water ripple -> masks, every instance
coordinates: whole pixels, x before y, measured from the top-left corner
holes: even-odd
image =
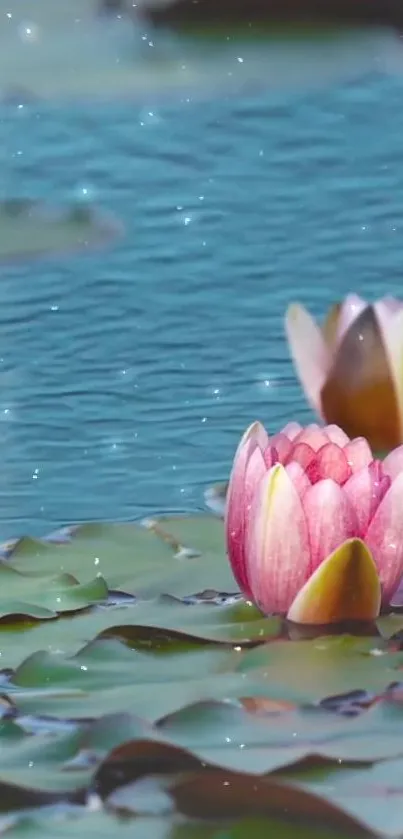
[[[103,205],[123,219],[128,235],[115,251],[0,270],[0,496],[3,540],[26,530],[41,533],[60,523],[95,518],[121,518],[201,508],[204,486],[226,478],[239,433],[256,416],[274,429],[293,416],[306,421],[310,415],[294,376],[283,333],[282,320],[285,307],[293,299],[303,299],[316,313],[351,289],[373,296],[384,291],[401,294],[403,253],[402,82],[375,79],[275,101],[267,94],[158,107],[158,118],[144,120],[144,106],[74,109],[27,108],[23,119],[9,110],[0,125],[2,192],[26,194],[62,203],[86,185]]]

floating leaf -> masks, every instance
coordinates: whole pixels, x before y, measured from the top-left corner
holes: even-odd
[[[340,806],[353,817],[359,818],[363,825],[375,835],[400,837],[403,830],[403,810],[402,806],[403,786],[401,781],[403,766],[402,757],[359,768],[342,768],[332,774],[330,784],[325,777],[313,777],[310,772],[287,773],[286,777],[304,785],[308,782],[310,789],[320,795],[324,794],[335,806]]]
[[[3,103],[33,105],[38,97],[57,101],[76,99],[110,101],[130,97],[148,101],[151,95],[183,97],[185,92],[203,91],[213,94],[230,90],[241,92],[252,84],[277,89],[328,82],[379,70],[380,66],[400,66],[389,57],[400,57],[398,38],[392,32],[369,28],[362,30],[336,26],[318,31],[313,27],[257,27],[249,15],[248,26],[236,29],[228,26],[204,30],[197,26],[195,32],[209,36],[207,40],[199,44],[194,38],[180,38],[166,32],[158,33],[144,15],[144,2],[138,16],[127,3],[121,3],[108,14],[99,12],[106,7],[106,0],[87,0],[53,3],[48,0],[36,0],[34,9],[28,0],[19,0],[12,14],[0,31],[0,96]],[[155,19],[162,14],[172,14],[176,4],[154,1]],[[152,34],[153,50],[149,49],[145,31]],[[241,55],[244,60],[237,69],[236,57]],[[146,0],[146,9],[150,11],[150,0]],[[388,23],[388,17],[377,22]]]
[[[187,644],[169,649],[140,642],[133,650],[116,640],[103,639],[90,643],[73,657],[63,656],[59,653],[36,652],[22,662],[11,676],[5,689],[16,704],[20,714],[58,715],[69,718],[94,717],[100,714],[130,711],[152,720],[202,696],[206,690],[218,698],[241,691],[243,676],[232,673],[231,662],[234,654],[231,649],[222,649],[217,645],[206,647],[200,643],[192,648]]]
[[[224,550],[222,526],[214,517],[201,515],[195,518],[166,520],[167,530],[164,519],[160,528],[130,524],[101,524],[91,523],[75,528],[70,544],[57,545],[38,540],[22,539],[13,548],[10,560],[13,568],[23,573],[48,574],[56,571],[72,574],[82,581],[91,579],[95,571],[104,576],[109,588],[123,590],[128,594],[144,597],[152,597],[161,593],[184,597],[195,591],[210,588],[221,590],[234,591],[235,584]],[[194,543],[185,544],[185,538],[193,539]]]
[[[262,618],[255,608],[242,603],[227,606],[199,605],[194,607],[177,600],[157,598],[150,601],[142,601],[123,607],[98,608],[86,613],[76,614],[73,620],[64,617],[52,623],[52,631],[50,639],[45,624],[7,624],[0,633],[1,661],[5,667],[14,665],[20,661],[22,648],[26,656],[50,645],[52,650],[73,654],[80,649],[84,640],[99,637],[124,639],[132,645],[155,650],[163,646],[167,652],[188,648],[200,648],[204,642],[229,648],[253,646],[277,637],[282,631],[282,621],[277,618]]]
[[[155,793],[168,790],[180,813],[192,818],[213,819],[244,818],[252,812],[256,815],[282,816],[286,813],[288,819],[301,819],[308,823],[324,823],[341,829],[360,832],[360,822],[320,796],[273,779],[251,777],[244,773],[232,773],[207,768],[201,771],[191,765],[191,757],[181,750],[167,750],[160,755],[161,761],[157,761],[157,746],[149,749],[145,745],[134,742],[112,753],[98,773],[98,784],[104,796],[110,782],[112,786],[118,781],[112,793],[107,796],[107,803],[111,808],[117,805],[120,812],[125,804],[126,811],[137,812],[139,794],[135,788],[143,774],[165,775],[165,784],[161,779],[159,788],[154,784]],[[114,763],[118,768],[118,776],[113,774]],[[118,787],[121,794],[115,795]],[[142,764],[142,756],[146,762]]]
[[[83,691],[98,690],[115,686],[146,684],[155,684],[178,680],[189,681],[193,676],[198,678],[201,670],[205,673],[218,671],[228,657],[228,652],[217,649],[206,648],[201,645],[188,656],[189,645],[171,650],[169,656],[162,656],[160,647],[139,643],[137,649],[131,649],[118,641],[110,639],[93,641],[72,657],[68,657],[44,651],[35,653],[23,662],[15,671],[10,680],[10,685],[18,688],[43,687],[50,682],[53,688],[57,685],[73,685]]]
[[[23,539],[4,547],[0,575],[4,618],[1,625],[0,794],[4,815],[0,817],[0,832],[25,839],[80,833],[101,836],[124,831],[121,815],[136,815],[130,822],[138,839],[217,839],[234,839],[262,839],[272,834],[284,839],[343,839],[369,835],[372,830],[386,839],[400,835],[398,807],[387,821],[385,799],[401,794],[393,776],[403,758],[399,733],[403,720],[403,655],[400,616],[383,616],[356,634],[340,633],[341,627],[316,627],[314,633],[276,618],[266,618],[236,590],[225,553],[222,521],[210,515],[167,518],[144,524],[89,524],[66,529],[46,540]],[[368,803],[366,772],[375,765],[389,766],[392,793],[380,778],[381,818]],[[14,816],[14,808],[29,807],[29,814]],[[105,824],[96,818],[102,807]],[[46,814],[32,812],[45,806]]]
[[[51,576],[51,567],[48,575],[34,572],[33,567],[22,570],[16,568],[9,561],[0,561],[0,621],[5,619],[30,618],[37,620],[44,620],[55,617],[62,612],[74,612],[107,600],[108,596],[108,588],[103,578],[99,575],[82,585],[72,574],[62,573],[56,576]]]
[[[13,199],[0,202],[0,260],[30,259],[38,257],[67,253],[100,246],[112,241],[122,232],[120,226],[115,220],[87,205],[78,204],[62,209],[54,209],[35,201],[20,199]]]
[[[312,641],[278,641],[274,644],[266,644],[246,652],[238,664],[238,669],[256,679],[266,681],[269,677],[272,682],[283,685],[284,691],[291,691],[300,696],[302,701],[319,701],[325,697],[360,689],[372,692],[383,691],[396,676],[396,670],[403,662],[403,655],[399,653],[389,653],[383,640],[374,638],[356,638],[351,636],[320,637]]]
[[[396,739],[396,727],[403,719],[403,709],[397,709],[387,703],[368,711],[366,715],[353,718],[337,716],[314,707],[303,707],[257,715],[254,708],[259,707],[259,697],[242,698],[221,702],[202,702],[186,707],[158,721],[157,728],[173,742],[188,749],[203,761],[233,770],[246,771],[255,774],[266,773],[311,757],[331,760],[372,761],[403,754],[403,746]]]

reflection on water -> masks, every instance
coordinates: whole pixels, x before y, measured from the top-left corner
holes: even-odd
[[[200,102],[198,95],[160,101],[148,94],[129,103],[80,104],[63,99],[62,91],[71,92],[73,75],[45,76],[46,60],[32,72],[32,79],[48,79],[58,90],[58,109],[51,103],[9,104],[0,112],[0,197],[30,196],[60,205],[85,190],[94,202],[121,218],[127,237],[113,250],[0,268],[0,469],[1,537],[6,538],[27,529],[39,533],[61,522],[90,518],[142,516],[159,511],[201,508],[204,486],[226,478],[239,433],[256,417],[274,429],[293,416],[305,421],[310,415],[294,375],[283,332],[282,319],[286,304],[299,297],[319,316],[332,300],[353,289],[370,295],[401,293],[403,186],[401,139],[403,133],[402,80],[369,73],[357,82],[333,83],[320,90],[294,92],[248,89],[235,97],[220,92]],[[9,78],[9,54],[0,49],[0,79]],[[102,57],[92,52],[93,81]]]

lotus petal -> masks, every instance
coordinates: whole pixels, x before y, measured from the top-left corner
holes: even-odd
[[[357,521],[352,505],[341,487],[330,478],[319,482],[310,488],[305,494],[302,502],[308,526],[310,549],[310,556],[309,574],[313,573],[321,562],[346,540],[357,534]]]
[[[383,300],[376,303],[374,307],[375,313],[386,354],[389,367],[390,375],[394,390],[397,406],[397,410],[400,433],[399,443],[402,438],[403,432],[403,310],[401,306],[392,312],[390,305]]]
[[[278,464],[269,471],[262,481],[252,505],[246,539],[246,551],[248,567],[248,578],[254,602],[264,613],[285,612],[307,578],[309,563],[309,554],[308,533],[305,518],[298,493],[283,466]]]
[[[309,478],[312,483],[330,478],[341,486],[347,481],[351,474],[351,470],[348,464],[344,451],[340,447],[333,443],[326,443],[322,448],[317,451],[315,457],[309,464],[307,468],[307,473]]]
[[[295,437],[294,441],[294,447],[302,443],[307,444],[316,452],[329,441],[329,437],[327,433],[327,427],[323,428],[317,424],[312,423],[301,430],[300,434]]]
[[[353,473],[361,469],[366,466],[369,466],[373,459],[373,454],[369,445],[366,439],[362,437],[356,437],[348,443],[344,448],[344,453],[346,457],[348,465],[349,465]]]
[[[315,458],[315,452],[308,444],[304,443],[298,443],[292,450],[290,454],[287,462],[294,462],[299,463],[305,470],[309,465]]]
[[[372,554],[377,566],[382,588],[382,598],[384,603],[389,603],[403,575],[403,517],[402,513],[403,501],[403,472],[394,480],[379,506],[369,526],[365,539],[367,545]]]
[[[276,455],[276,460],[272,461],[271,465],[278,461],[285,463],[290,454],[292,450],[292,443],[288,436],[282,432],[276,434],[270,439],[270,443],[271,447],[275,451]]]
[[[225,528],[229,558],[235,578],[242,591],[250,597],[250,591],[247,576],[245,558],[245,534],[246,522],[249,511],[250,501],[256,485],[266,472],[266,468],[260,446],[259,441],[265,442],[268,438],[265,430],[260,423],[255,422],[245,432],[239,444],[236,452],[228,486],[225,513]]]
[[[379,614],[381,599],[381,588],[376,566],[369,550],[362,540],[353,538],[338,547],[316,570],[297,595],[288,612],[288,619],[296,623],[323,625],[353,620],[368,621],[375,619]]]
[[[381,301],[386,308],[391,314],[395,314],[403,309],[403,301],[390,295],[384,297]],[[376,308],[377,303],[374,307]]]
[[[269,437],[265,428],[260,421],[255,421],[248,427],[241,439],[240,445],[247,440],[254,439],[263,452],[269,444]]]
[[[274,446],[270,445],[264,450],[263,455],[264,461],[267,469],[269,469],[279,461],[277,449]]]
[[[369,467],[365,467],[354,473],[344,486],[343,490],[349,499],[355,513],[358,525],[358,535],[363,538],[365,537],[370,523],[376,510],[390,486],[390,478],[386,476],[379,478],[376,468],[373,468],[374,464]]]
[[[335,303],[329,309],[322,325],[322,332],[326,343],[330,351],[333,352],[337,342],[338,337],[339,321],[342,303]]]
[[[383,469],[385,473],[391,477],[392,481],[395,480],[400,473],[403,472],[403,445],[400,445],[389,453],[383,461]]]
[[[302,430],[302,427],[299,422],[291,421],[283,428],[281,433],[287,436],[290,441],[293,441]]]
[[[339,344],[352,324],[367,307],[368,303],[356,294],[348,294],[341,305],[337,333],[337,343]]]
[[[296,370],[308,400],[317,413],[321,414],[321,392],[324,385],[331,361],[330,353],[321,330],[306,309],[299,304],[292,304],[287,311],[285,321],[285,327],[291,352]]]
[[[375,450],[389,449],[399,444],[401,437],[400,417],[394,382],[378,319],[373,308],[369,305],[354,321],[344,336],[335,357],[334,362],[321,393],[322,410],[326,420],[342,427],[350,437],[365,436]]]
[[[305,469],[296,461],[292,461],[284,467],[294,486],[297,491],[300,498],[302,498],[306,491],[311,487],[311,483]]]
[[[350,439],[346,433],[338,426],[334,424],[327,424],[324,430],[330,442],[334,443],[342,448],[349,444]]]

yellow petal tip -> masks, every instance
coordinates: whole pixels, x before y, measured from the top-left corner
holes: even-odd
[[[322,562],[294,599],[287,616],[290,621],[301,624],[322,625],[354,621],[370,621],[378,616],[381,603],[381,586],[376,566],[371,554],[362,539],[355,538],[346,541]]]

